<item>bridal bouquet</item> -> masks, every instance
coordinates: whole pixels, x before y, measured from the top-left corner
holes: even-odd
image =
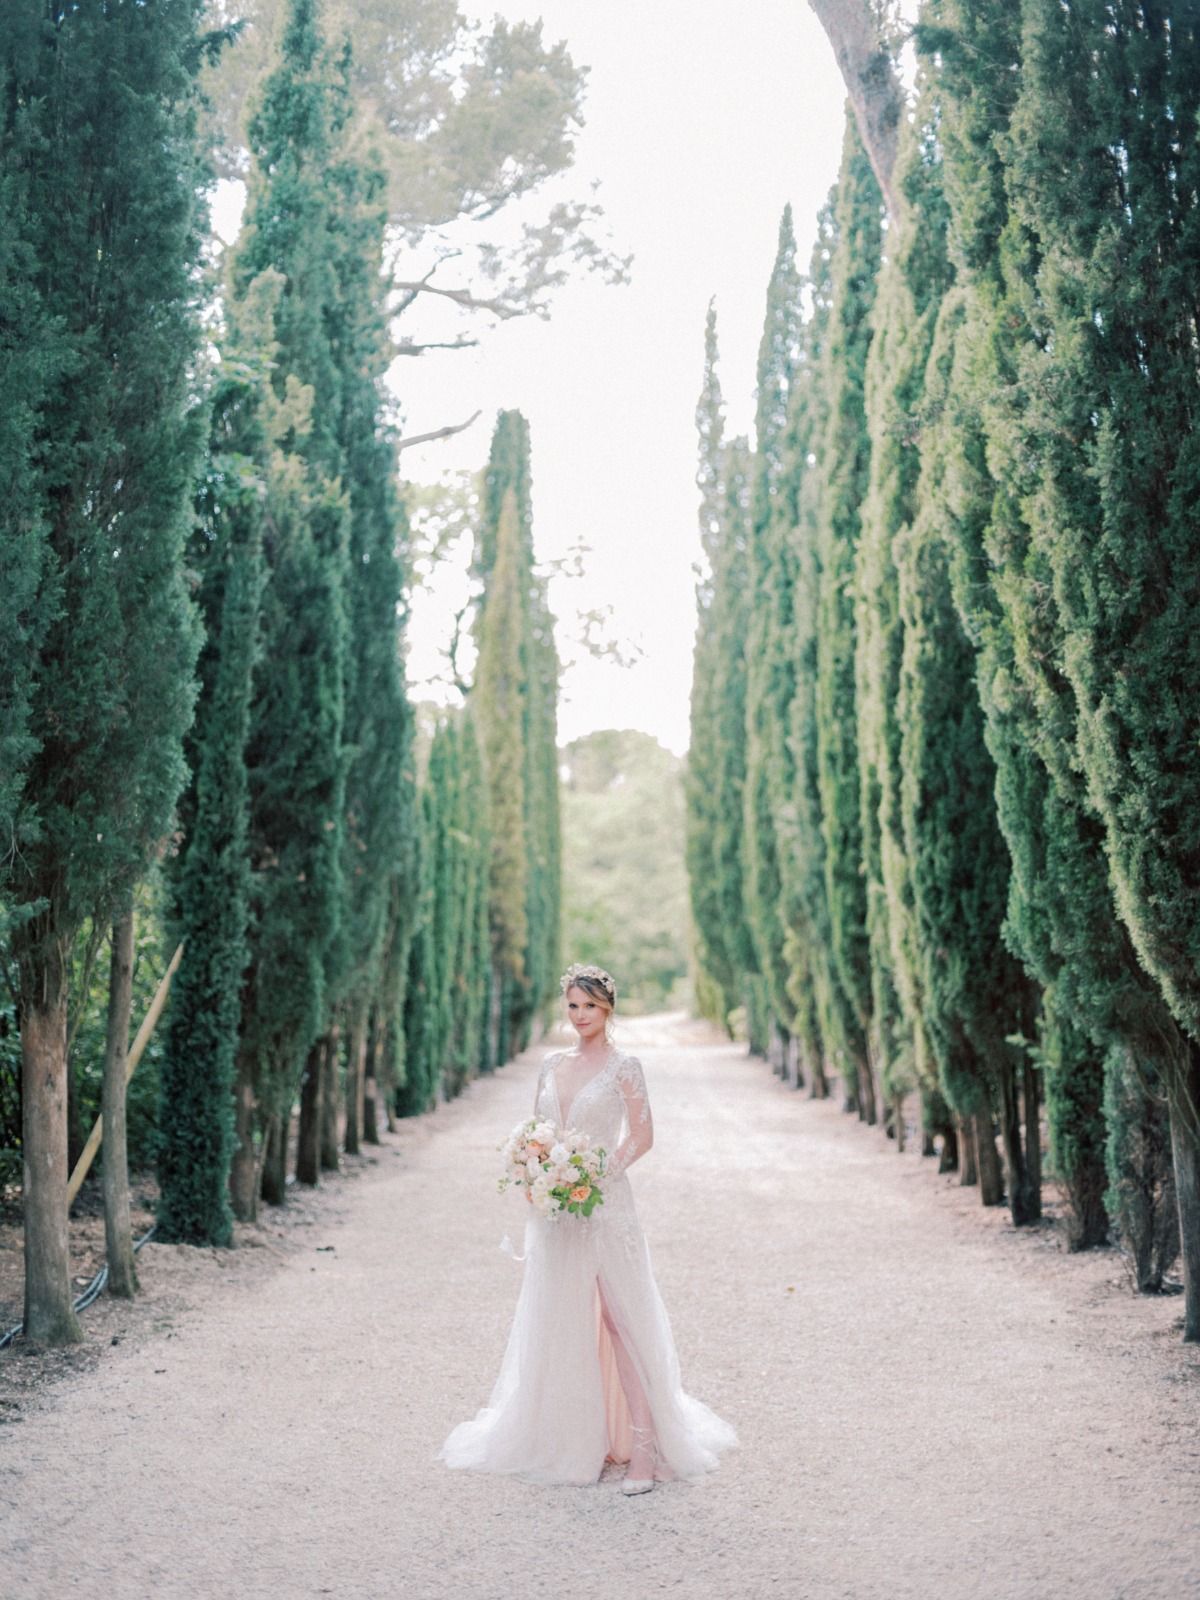
[[[518,1125],[500,1149],[507,1168],[498,1185],[502,1191],[513,1183],[523,1188],[535,1209],[551,1219],[565,1212],[586,1217],[604,1200],[598,1182],[604,1171],[605,1150],[593,1147],[588,1137],[572,1130],[558,1131],[551,1123],[532,1119]]]

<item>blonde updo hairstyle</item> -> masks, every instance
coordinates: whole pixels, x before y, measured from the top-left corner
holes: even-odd
[[[600,967],[573,963],[560,978],[560,993],[564,1000],[571,988],[579,988],[606,1011],[605,1038],[612,1041],[617,993],[615,983],[610,974]]]

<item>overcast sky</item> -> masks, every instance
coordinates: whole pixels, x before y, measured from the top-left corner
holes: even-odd
[[[733,431],[751,427],[755,360],[781,208],[792,202],[802,266],[807,263],[818,209],[837,174],[844,93],[828,43],[804,0],[640,0],[627,4],[597,4],[595,0],[502,0],[497,9],[510,20],[543,18],[547,40],[565,39],[575,60],[590,67],[584,126],[570,190],[582,196],[594,178],[617,246],[635,256],[630,286],[613,288],[585,279],[559,293],[550,322],[529,319],[496,327],[477,351],[423,356],[398,363],[405,432],[417,433],[485,411],[474,428],[452,440],[404,452],[404,475],[422,481],[484,462],[495,410],[518,407],[530,421],[533,448],[534,530],[538,558],[550,561],[580,542],[590,547],[585,579],[551,588],[567,655],[575,611],[612,606],[614,635],[645,652],[630,670],[584,658],[565,673],[559,716],[563,742],[600,727],[635,727],[680,753],[686,748],[694,614],[692,565],[697,558],[694,408],[701,380],[704,318],[710,295],[717,298],[723,381]],[[460,584],[449,575],[414,607],[410,667],[415,689],[434,668]]]

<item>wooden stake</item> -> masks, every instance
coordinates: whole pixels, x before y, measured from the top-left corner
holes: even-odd
[[[177,948],[159,986],[126,1059],[125,1079],[127,1086],[147,1046],[166,1003],[172,979],[182,959],[183,947],[182,942]],[[103,1118],[101,1114],[97,1119],[71,1176],[67,1192],[67,1208],[73,1203],[101,1144],[103,1135]]]

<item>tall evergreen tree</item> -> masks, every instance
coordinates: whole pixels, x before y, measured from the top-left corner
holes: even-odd
[[[858,759],[855,672],[854,564],[871,458],[864,397],[866,364],[871,340],[871,313],[881,248],[881,196],[851,115],[847,119],[837,203],[837,243],[831,267],[833,302],[827,353],[828,413],[821,451],[822,492],[817,553],[820,564],[817,628],[817,750],[830,929],[837,976],[855,1016],[850,1066],[856,1079],[858,1112],[870,1123],[876,1121],[875,1088],[869,1045],[872,1017],[871,972]]]
[[[949,468],[963,514],[955,516],[952,569],[958,610],[980,654],[978,679],[997,776],[997,811],[1013,861],[1005,935],[1045,987],[1042,1058],[1046,1071],[1052,1158],[1073,1207],[1073,1237],[1081,1244],[1102,1237],[1102,1101],[1124,1116],[1132,1103],[1130,1082],[1117,1094],[1102,1093],[1102,1076],[1133,1058],[1148,1084],[1159,1074],[1177,1031],[1116,921],[1102,836],[1081,774],[1075,697],[1064,669],[1064,636],[1048,546],[1060,538],[1059,528],[1040,547],[1027,522],[1043,493],[1045,441],[1066,438],[1058,421],[1042,433],[1031,424],[1041,404],[1045,378],[1021,376],[1046,342],[1045,331],[1026,324],[1035,301],[1036,235],[1010,211],[1004,154],[1021,81],[1020,14],[1015,10],[940,0],[924,42],[936,65],[954,250],[961,287],[950,313],[963,328],[950,405],[956,418],[956,460]],[[1150,1260],[1155,1252],[1134,1238],[1143,1209],[1121,1210],[1119,1197],[1128,1187],[1116,1167],[1109,1166],[1109,1189],[1119,1207],[1115,1219],[1137,1260]],[[1026,1082],[1027,1145],[1031,1147],[1037,1088]],[[1142,1141],[1115,1137],[1110,1127],[1107,1148],[1134,1151]],[[1153,1121],[1152,1095],[1133,1123]]]
[[[489,856],[486,789],[474,718],[468,711],[459,719],[456,806],[452,824],[458,846],[454,893],[459,909],[457,946],[452,954],[450,996],[450,1037],[445,1068],[451,1094],[486,1066],[487,1058],[485,1011],[490,960],[487,895]]]
[[[526,835],[526,772],[523,653],[528,598],[517,495],[511,487],[503,500],[496,537],[495,558],[479,630],[479,648],[472,702],[478,726],[489,801],[490,862],[489,875],[489,911],[492,961],[491,1027],[492,1061],[503,1061],[511,1031],[512,992],[526,982],[526,957],[529,941]]]
[[[481,647],[498,582],[502,523],[511,497],[515,533],[513,591],[519,602],[519,699],[511,705],[520,714],[521,792],[523,839],[524,947],[518,968],[504,966],[501,987],[494,996],[493,1044],[497,1062],[527,1044],[534,1019],[553,993],[558,974],[561,859],[556,718],[559,665],[543,579],[537,573],[533,542],[529,428],[520,412],[506,410],[498,415],[484,480],[484,497],[475,558],[475,573],[482,586],[477,627]],[[485,755],[490,738],[481,709],[480,727]]]
[[[791,639],[795,562],[791,536],[795,521],[795,474],[789,471],[789,407],[801,351],[801,278],[795,266],[795,244],[790,205],[781,219],[777,252],[768,288],[766,314],[758,361],[755,453],[753,457],[749,525],[746,661],[746,771],[744,793],[745,906],[774,1029],[790,1052],[791,1035],[798,1034],[797,1045],[810,1065],[820,1049],[812,1005],[797,1007],[789,987],[790,969],[777,834],[795,778],[785,725],[795,686]]]
[[[1194,708],[1200,665],[1194,618],[1200,580],[1194,513],[1200,458],[1195,418],[1200,385],[1194,346],[1200,152],[1190,132],[1200,112],[1200,27],[1191,15],[1169,18],[1146,5],[1081,3],[1066,17],[1039,0],[1022,6],[1020,92],[1013,111],[1006,177],[1013,215],[1009,244],[1013,296],[1020,292],[1030,337],[1020,348],[1022,393],[1029,401],[1041,472],[1028,510],[1032,558],[1050,577],[1062,637],[1055,664],[1070,683],[1078,715],[1074,750],[1100,821],[1116,906],[1143,967],[1157,983],[1180,1030],[1156,1063],[1167,1087],[1186,1292],[1185,1339],[1200,1340],[1200,931],[1193,867],[1200,851],[1200,757]],[[1070,107],[1070,138],[1052,123]]]
[[[4,545],[25,594],[6,598],[5,633],[19,645],[11,719],[24,765],[20,795],[7,794],[17,848],[9,892],[17,924],[12,944],[20,975],[24,1095],[27,1334],[48,1343],[79,1337],[71,1305],[66,1222],[66,986],[72,943],[85,916],[107,921],[127,897],[167,830],[184,773],[180,745],[192,710],[192,674],[198,640],[180,561],[202,428],[195,398],[200,229],[192,78],[200,60],[198,3],[105,4],[83,1],[49,16],[19,16],[0,42],[5,193],[5,300],[30,316],[24,329],[5,321],[6,373],[29,372],[28,411],[4,426],[29,453],[24,467],[5,468],[17,498],[4,502]],[[57,351],[53,368],[47,361],[50,331]]]
[[[691,698],[691,732],[686,783],[687,855],[692,911],[701,966],[720,993],[719,1008],[724,1025],[741,998],[753,958],[744,907],[744,877],[740,847],[744,778],[744,639],[742,624],[746,585],[745,497],[746,441],[726,442],[719,375],[715,306],[710,304],[706,318],[704,379],[696,413],[700,445],[698,474],[700,538],[704,564],[696,590],[698,616]]]
[[[821,450],[827,426],[829,390],[827,369],[833,301],[832,266],[836,245],[835,190],[819,214],[807,285],[812,304],[804,329],[789,407],[787,450],[787,505],[795,517],[789,540],[793,555],[792,625],[788,641],[794,690],[787,714],[785,740],[793,761],[791,789],[781,794],[777,819],[790,992],[796,1004],[802,1038],[816,1035],[820,1042],[812,1061],[812,1093],[823,1097],[828,1091],[826,1064],[847,1082],[858,1075],[846,1063],[861,1054],[863,1043],[857,1020],[837,972],[831,931],[821,803],[817,705],[818,618],[821,564],[818,551],[824,491]],[[856,1104],[853,1089],[848,1089],[848,1105]]]
[[[958,1150],[955,1130],[939,1088],[936,1062],[929,1048],[923,1010],[920,943],[903,825],[901,744],[903,731],[898,703],[904,635],[895,547],[917,516],[922,437],[926,422],[924,399],[925,372],[941,301],[951,282],[934,104],[926,87],[912,122],[902,130],[893,183],[901,210],[893,219],[874,312],[875,329],[866,371],[866,407],[871,440],[871,468],[856,566],[857,597],[856,682],[864,864],[871,966],[874,1042],[885,1092],[895,1096],[914,1086],[920,1089],[926,1151],[932,1152],[932,1134],[943,1133],[943,1169],[954,1166]]]
[[[176,874],[179,930],[187,955],[175,980],[160,1083],[157,1228],[167,1241],[227,1245],[233,1220],[227,1191],[233,1144],[233,1086],[241,986],[246,960],[250,880],[247,853],[248,789],[245,759],[264,572],[262,494],[266,473],[267,441],[262,412],[274,349],[272,329],[281,280],[264,274],[238,312],[214,395],[209,451],[199,497],[199,516],[189,552],[191,567],[200,574],[198,601],[206,636],[199,663],[200,703],[188,750],[194,778],[180,808],[184,843]]]
[[[252,129],[255,162],[246,223],[233,274],[233,296],[245,297],[263,273],[278,273],[284,282],[275,316],[274,394],[280,405],[265,512],[268,577],[262,612],[263,650],[256,678],[247,761],[250,789],[250,854],[253,878],[249,964],[242,997],[232,1189],[236,1214],[254,1215],[267,1135],[288,1114],[306,1053],[327,1022],[329,966],[342,961],[343,849],[347,757],[344,748],[346,622],[344,589],[349,512],[339,437],[343,398],[330,314],[338,299],[336,191],[327,179],[345,106],[335,91],[313,0],[293,0],[277,69],[267,81]]]
[[[437,793],[426,783],[420,794],[421,831],[417,855],[418,871],[414,929],[409,948],[403,1000],[403,1073],[395,1098],[397,1115],[404,1117],[420,1115],[431,1107],[436,1097],[438,1078],[437,1042],[438,964],[434,910],[435,884],[435,856],[431,844],[438,828]]]
[[[343,930],[329,999],[345,1009],[348,1050],[347,1148],[354,1147],[362,1127],[369,1018],[378,995],[387,940],[405,937],[404,923],[389,922],[389,911],[407,906],[414,897],[412,854],[415,829],[415,789],[409,770],[412,718],[405,687],[401,642],[403,575],[397,553],[407,535],[398,495],[395,439],[387,424],[382,386],[390,359],[383,257],[385,218],[383,169],[351,139],[332,169],[336,231],[336,297],[329,313],[330,335],[339,379],[341,407],[337,428],[348,507],[347,622],[344,740],[348,754],[342,846]]]

